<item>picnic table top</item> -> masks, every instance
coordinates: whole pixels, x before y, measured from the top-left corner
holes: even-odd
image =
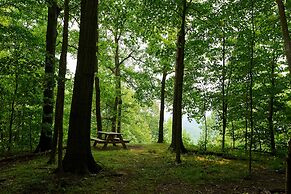
[[[122,133],[113,132],[99,131],[98,132],[99,134],[103,134],[112,135],[122,135]]]

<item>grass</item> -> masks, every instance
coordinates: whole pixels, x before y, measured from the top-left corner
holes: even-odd
[[[257,193],[261,191],[282,191],[284,188],[284,174],[275,170],[284,170],[284,163],[280,160],[276,158],[263,158],[257,160],[253,163],[254,169],[254,173],[251,180],[246,180],[247,170],[247,161],[226,159],[212,155],[201,155],[191,152],[182,156],[182,164],[178,165],[174,163],[174,155],[167,149],[169,145],[163,144],[149,144],[145,145],[130,145],[128,150],[124,150],[120,147],[115,148],[111,147],[107,150],[102,150],[99,148],[91,148],[96,161],[105,169],[97,175],[79,176],[68,175],[58,176],[53,173],[55,166],[46,164],[48,159],[47,156],[40,156],[32,160],[18,161],[6,165],[0,164],[0,193],[253,193]]]

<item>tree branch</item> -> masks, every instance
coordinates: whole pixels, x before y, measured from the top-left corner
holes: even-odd
[[[125,61],[131,57],[132,57],[132,54],[136,51],[132,51],[129,55],[119,62],[119,66],[120,65],[125,62]]]

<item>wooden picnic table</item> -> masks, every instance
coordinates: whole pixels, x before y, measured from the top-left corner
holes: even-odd
[[[98,135],[99,133],[101,136],[101,138],[97,138],[91,137],[91,140],[94,141],[93,147],[97,145],[97,143],[101,144],[105,144],[103,145],[103,149],[105,149],[109,143],[112,143],[115,147],[117,143],[121,143],[124,149],[126,149],[126,143],[129,143],[129,140],[124,140],[122,136],[124,135],[121,133],[114,132],[110,132],[98,131]]]

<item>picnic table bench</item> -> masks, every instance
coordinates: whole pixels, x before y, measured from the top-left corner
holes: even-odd
[[[117,145],[115,144],[121,143],[124,149],[126,149],[126,143],[127,143],[131,142],[128,140],[124,140],[122,136],[124,134],[120,133],[112,132],[107,132],[99,131],[98,134],[100,134],[101,138],[99,138],[91,137],[91,141],[95,141],[94,142],[93,146],[96,146],[98,144],[104,144],[103,147],[104,150],[110,142],[111,143],[115,146]]]

